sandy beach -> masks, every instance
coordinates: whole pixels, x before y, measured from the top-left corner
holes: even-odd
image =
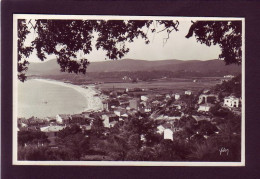
[[[98,92],[94,85],[88,85],[87,88],[85,88],[81,86],[75,85],[68,83],[66,83],[59,81],[47,79],[32,79],[34,80],[43,82],[47,83],[54,84],[62,86],[71,88],[75,90],[81,94],[81,95],[85,97],[86,101],[86,109],[85,107],[84,111],[95,111],[102,110],[103,107],[101,98],[97,95],[98,96],[94,96],[99,93]]]

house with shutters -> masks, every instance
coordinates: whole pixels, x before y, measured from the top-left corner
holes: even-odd
[[[234,96],[228,96],[230,97],[225,97],[224,100],[224,106],[227,107],[233,107],[231,108],[235,107],[233,108],[238,107],[239,107],[240,103],[240,99]]]

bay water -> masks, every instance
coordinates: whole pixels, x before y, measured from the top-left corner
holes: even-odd
[[[23,117],[28,118],[33,116],[40,118],[56,116],[58,114],[74,114],[83,112],[87,105],[87,101],[85,97],[81,93],[76,90],[65,85],[61,85],[52,83],[47,83],[43,81],[39,81],[33,79],[23,82],[18,82],[18,117]]]

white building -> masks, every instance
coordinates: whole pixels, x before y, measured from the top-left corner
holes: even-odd
[[[103,123],[104,127],[109,128],[110,128],[109,119],[110,118],[105,118],[103,121]]]
[[[119,121],[122,121],[128,118],[128,114],[125,113],[124,115],[123,113],[119,119]]]
[[[129,115],[125,113],[120,116],[123,117],[127,118],[128,116]]]
[[[54,145],[55,147],[56,143],[57,133],[65,128],[65,126],[49,125],[51,126],[42,127],[40,128],[41,132],[43,132],[48,136],[48,140],[50,141],[49,145],[53,146]]]
[[[191,95],[192,93],[192,91],[188,90],[186,92],[185,90],[185,95]]]
[[[161,134],[164,133],[165,127],[164,129],[163,125],[159,125],[157,128],[157,133]]]
[[[209,111],[212,106],[211,104],[201,104],[203,105],[199,105],[198,112],[209,112]]]
[[[114,121],[110,122],[109,119],[105,119],[103,122],[104,127],[109,128],[114,127],[114,126],[117,122],[118,121]]]
[[[225,97],[224,100],[224,106],[231,107],[239,107],[239,98],[237,98],[233,96],[228,96],[230,97]]]
[[[201,104],[204,100],[205,102],[206,103],[207,103],[207,99],[208,95],[203,94],[199,96],[198,104]]]
[[[166,94],[166,98],[168,99],[172,97],[171,96],[170,94]]]
[[[121,115],[121,111],[117,110],[115,110],[114,113],[115,114],[120,117]]]
[[[173,131],[170,129],[165,129],[164,132],[164,139],[168,139],[173,140]]]
[[[176,93],[175,96],[175,100],[181,99],[180,98],[180,94]]]
[[[65,123],[69,121],[70,117],[69,115],[61,114],[57,114],[56,117],[56,122],[60,124],[61,124]]]
[[[141,100],[143,101],[147,101],[148,99],[148,97],[146,96],[141,96]]]
[[[108,124],[110,125],[109,128],[116,126],[114,125],[117,124],[117,121],[113,121]]]
[[[112,126],[112,128],[119,119],[117,115],[112,113],[108,114],[103,114],[101,118],[102,118],[104,127],[109,128]]]
[[[199,104],[203,103],[201,102],[210,103],[211,100],[212,102],[212,98],[214,102],[217,98],[216,95],[211,94],[207,95],[209,94],[201,94],[199,97],[198,104]]]
[[[181,110],[182,106],[178,104],[173,106],[177,107],[176,108],[176,109]]]
[[[144,112],[149,113],[147,112],[151,112],[151,107],[145,107]]]

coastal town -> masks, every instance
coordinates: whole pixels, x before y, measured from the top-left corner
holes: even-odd
[[[102,102],[96,110],[90,110],[77,114],[58,114],[52,117],[39,118],[35,117],[25,118],[18,118],[18,123],[17,127],[18,135],[18,145],[25,150],[31,146],[35,149],[44,147],[52,151],[62,150],[66,146],[77,145],[78,149],[71,149],[77,151],[76,160],[136,160],[135,156],[129,157],[127,153],[122,157],[114,157],[108,154],[99,147],[98,143],[109,142],[114,134],[113,141],[119,142],[115,138],[116,135],[123,135],[125,128],[130,127],[129,131],[125,131],[127,134],[124,140],[131,149],[134,145],[137,153],[144,152],[148,147],[154,150],[159,143],[172,142],[182,142],[186,145],[196,142],[206,144],[209,139],[214,140],[226,132],[227,121],[231,121],[236,124],[237,128],[229,132],[229,138],[240,136],[241,118],[241,110],[242,102],[241,93],[229,89],[225,89],[225,86],[238,86],[241,90],[241,78],[228,75],[215,86],[211,88],[195,91],[188,89],[178,92],[166,93],[162,91],[161,93],[156,93],[150,89],[138,88],[117,88],[98,90],[94,96],[99,98]],[[86,141],[88,149],[82,150],[78,140]],[[138,128],[136,135],[132,133],[130,134],[131,129],[130,124]],[[20,160],[28,160],[28,156],[17,153]],[[78,139],[70,138],[75,132],[81,136]],[[182,157],[178,160],[191,160],[191,158]],[[61,156],[60,160],[71,160]],[[239,153],[232,157],[236,160]],[[88,88],[88,86],[82,85],[82,88]],[[45,160],[44,156],[43,158],[38,160]],[[149,156],[149,159],[154,158]]]
[[[53,18],[39,16],[33,19],[29,15],[14,19],[15,33],[17,49],[16,69],[13,94],[13,164],[22,164],[100,165],[106,164],[111,165],[134,165],[138,166],[155,165],[161,165],[170,166],[175,165],[200,166],[200,162],[209,163],[214,166],[222,164],[234,166],[244,165],[245,120],[244,61],[244,19],[222,19],[185,17],[152,17],[102,16],[95,18],[88,16]]]

